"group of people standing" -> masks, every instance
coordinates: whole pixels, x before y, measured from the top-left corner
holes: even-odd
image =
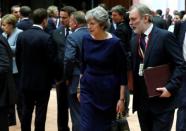
[[[181,23],[175,27],[176,35],[163,29],[158,28],[153,21],[152,12],[146,5],[140,4],[136,4],[131,7],[128,12],[122,5],[115,5],[111,10],[111,19],[107,10],[101,5],[86,12],[78,11],[73,6],[65,6],[58,11],[57,6],[51,6],[46,9],[40,8],[33,11],[32,15],[32,19],[29,18],[31,11],[30,7],[26,6],[21,7],[17,6],[12,6],[12,14],[8,14],[2,17],[2,28],[3,32],[0,38],[0,100],[0,124],[0,129],[4,131],[8,131],[8,110],[16,101],[18,114],[21,124],[21,131],[31,131],[31,124],[33,109],[36,113],[35,124],[35,131],[44,131],[48,104],[51,88],[55,86],[57,94],[57,117],[58,131],[69,131],[68,122],[68,108],[70,111],[73,131],[111,131],[112,123],[115,119],[117,113],[124,113],[127,117],[128,111],[128,103],[129,93],[127,85],[127,75],[128,71],[132,71],[134,84],[133,93],[133,111],[137,111],[140,125],[142,131],[171,131],[175,108],[180,107],[181,112],[179,112],[177,131],[182,131],[186,130],[183,114],[185,110],[183,102],[184,82],[186,67],[184,57],[185,51],[180,44],[185,46],[185,24]],[[171,75],[170,79],[164,87],[157,87],[157,91],[162,94],[152,98],[148,96],[147,90],[143,73],[146,68],[150,67],[154,67],[168,63],[171,67]]]

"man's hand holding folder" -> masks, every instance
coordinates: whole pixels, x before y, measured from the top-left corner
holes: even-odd
[[[144,70],[144,77],[147,89],[147,90],[149,97],[153,97],[157,96],[164,97],[170,97],[171,95],[171,93],[167,90],[165,86],[168,82],[170,78],[171,74],[170,69],[170,65],[166,64],[158,66],[154,67],[151,67]]]
[[[157,91],[162,93],[160,96],[160,97],[165,98],[167,98],[171,96],[171,93],[165,88],[167,87],[160,87],[155,89],[157,90]]]

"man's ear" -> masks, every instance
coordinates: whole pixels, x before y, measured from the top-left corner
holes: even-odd
[[[76,21],[74,25],[76,27],[74,28],[78,28],[79,25],[77,21]]]
[[[150,18],[150,16],[148,15],[144,15],[144,19],[145,23],[148,23]]]
[[[77,28],[78,26],[78,24],[73,25]]]
[[[48,19],[46,18],[44,19],[43,20],[42,24],[43,28],[46,28],[48,24]]]

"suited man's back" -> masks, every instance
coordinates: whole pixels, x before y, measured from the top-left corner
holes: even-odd
[[[33,22],[30,18],[30,16],[32,12],[31,8],[28,6],[21,6],[20,11],[20,17],[21,19],[16,25],[18,28],[24,31],[31,28],[33,24]]]
[[[33,24],[33,21],[30,19],[24,19],[22,20],[15,25],[20,29],[24,31],[31,28]]]
[[[36,108],[35,113],[35,131],[45,131],[45,125],[47,110],[48,103],[50,95],[50,91],[52,84],[52,80],[53,76],[52,73],[53,61],[55,60],[56,54],[55,44],[52,41],[51,36],[42,30],[47,27],[47,19],[48,15],[46,10],[42,8],[39,8],[33,11],[33,20],[34,24],[32,28],[25,31],[19,35],[17,40],[16,57],[17,66],[20,73],[20,87],[22,90],[22,96],[23,94],[22,100],[23,106],[21,126],[21,131],[31,131],[31,121],[34,107]]]
[[[55,53],[54,46],[50,37],[50,36],[38,27],[32,27],[32,28],[24,32],[18,37],[17,46],[17,51],[16,56],[17,54],[17,59],[18,69],[20,70],[21,76],[21,88],[24,89],[35,91],[36,90],[38,91],[49,90],[51,85],[51,81],[52,73],[51,75],[52,66],[51,68],[52,63],[52,59],[54,58]]]
[[[64,60],[65,68],[65,75],[66,79],[71,80],[72,75],[74,75],[79,76],[80,74],[80,62],[82,42],[83,36],[89,33],[87,29],[87,27],[83,27],[79,28],[76,32],[74,32],[67,37],[66,44]],[[77,86],[79,85],[73,85],[75,86],[71,86],[70,90],[70,94],[71,92],[72,94],[77,92]]]
[[[159,16],[154,16],[153,19],[153,24],[158,27],[162,29],[167,29],[166,22],[164,19]]]

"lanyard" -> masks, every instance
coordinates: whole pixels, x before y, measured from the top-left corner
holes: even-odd
[[[148,37],[147,43],[145,39],[145,41],[146,45],[145,43],[145,50],[143,51],[140,44],[140,38],[141,36],[138,37],[138,51],[139,55],[142,59],[144,62],[144,58],[145,52],[148,46],[149,41],[151,34],[151,33],[147,36],[145,37]]]

